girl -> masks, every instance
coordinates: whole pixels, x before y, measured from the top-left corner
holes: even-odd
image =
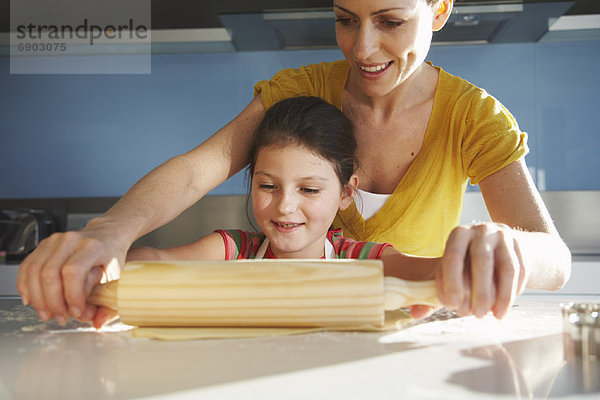
[[[386,259],[386,273],[397,273],[404,257],[388,243],[358,241],[343,238],[341,229],[333,230],[331,225],[338,211],[346,209],[352,202],[358,183],[356,172],[357,162],[355,154],[357,146],[351,122],[339,109],[316,97],[295,97],[277,103],[270,108],[252,138],[250,148],[250,159],[248,170],[253,212],[261,232],[247,232],[239,230],[219,230],[188,245],[163,249],[143,247],[130,250],[126,259],[175,260],[191,259],[230,260],[256,258],[363,258]]]

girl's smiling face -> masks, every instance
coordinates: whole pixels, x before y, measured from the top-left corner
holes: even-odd
[[[300,145],[290,145],[284,146],[272,145],[261,148],[258,152],[252,180],[252,203],[255,218],[260,228],[270,240],[271,250],[276,258],[321,258],[324,254],[324,246],[326,235],[338,210],[346,208],[352,201],[351,195],[345,194],[332,164],[305,147]]]
[[[350,84],[356,84],[365,95],[371,97],[383,96],[404,82],[424,61],[430,47],[433,30],[441,29],[447,18],[445,14],[440,16],[426,0],[334,0],[334,9],[336,20],[336,34],[338,45],[351,67]]]

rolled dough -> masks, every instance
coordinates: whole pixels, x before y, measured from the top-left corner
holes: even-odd
[[[407,326],[414,322],[410,315],[401,310],[385,311],[385,322],[383,327],[366,326],[324,328],[259,328],[249,327],[247,328],[221,327],[137,327],[131,331],[131,335],[135,338],[146,338],[169,341],[218,339],[254,338],[272,336],[280,336],[304,334],[308,333],[328,331],[344,331],[377,332],[397,330]]]

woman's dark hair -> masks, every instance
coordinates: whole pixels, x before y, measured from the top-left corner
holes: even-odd
[[[250,181],[253,175],[258,153],[261,148],[268,146],[286,146],[293,144],[305,147],[324,159],[332,163],[342,187],[346,185],[358,166],[356,155],[357,146],[352,122],[336,107],[317,97],[303,96],[286,99],[276,103],[266,111],[264,118],[254,133],[250,144],[248,172]]]

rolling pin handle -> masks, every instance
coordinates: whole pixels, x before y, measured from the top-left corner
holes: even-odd
[[[88,299],[88,303],[109,308],[113,310],[117,310],[117,294],[118,280],[114,280],[107,283],[98,285],[94,287]]]
[[[410,281],[388,276],[384,277],[385,292],[384,297],[384,309],[388,311],[407,307],[413,305],[425,305],[435,307],[441,307],[442,305],[437,296],[436,284],[434,280],[422,281]]]

